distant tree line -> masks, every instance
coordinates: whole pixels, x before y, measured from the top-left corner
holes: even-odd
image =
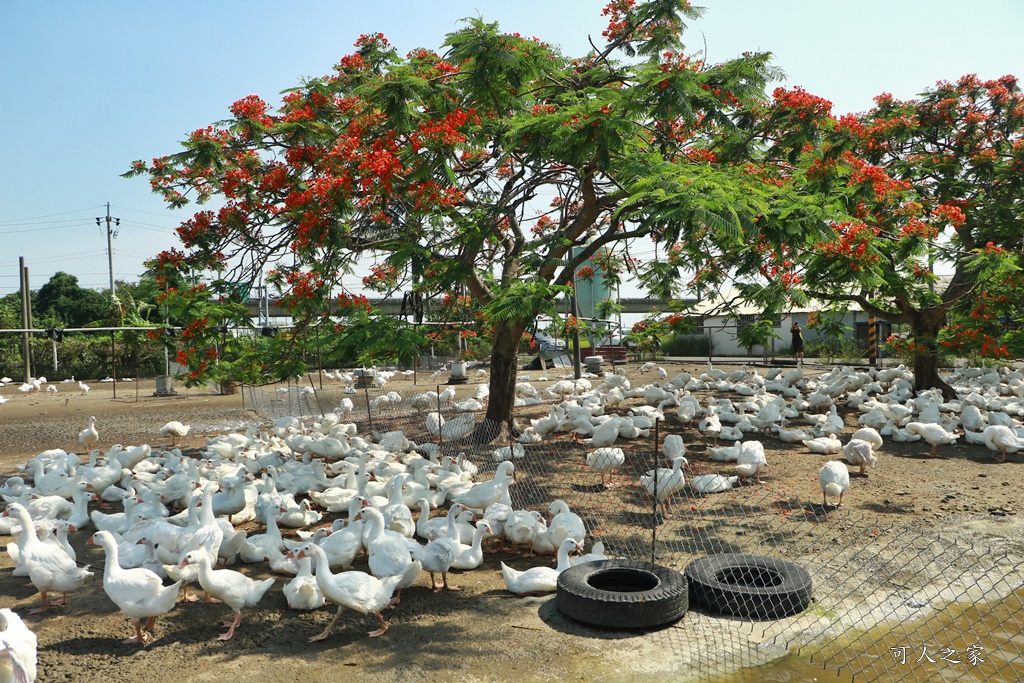
[[[99,291],[81,287],[76,276],[58,271],[49,281],[30,293],[33,329],[59,331],[58,368],[54,370],[51,336],[35,333],[30,340],[33,374],[51,379],[62,379],[74,376],[79,379],[95,379],[113,375],[116,360],[117,376],[153,376],[164,372],[164,346],[157,335],[147,335],[145,331],[108,333],[64,333],[67,329],[113,327],[145,327],[178,324],[169,319],[158,303],[162,293],[151,276],[146,273],[137,283],[115,282],[117,301],[112,301],[108,290]],[[23,368],[22,335],[17,333],[0,334],[0,373],[22,380]],[[20,294],[15,292],[0,298],[0,329],[22,329],[22,304]]]

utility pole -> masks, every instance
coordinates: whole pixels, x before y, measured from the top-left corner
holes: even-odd
[[[31,301],[28,270],[24,257],[19,257],[19,271],[20,281],[22,330],[22,351],[25,382],[29,382],[31,375],[31,355],[30,334],[28,330],[32,328]]]
[[[113,226],[119,226],[120,219],[111,217],[110,210],[110,203],[106,202],[106,214],[105,218],[107,238],[109,277],[111,300],[116,300],[113,262],[112,247],[112,238],[117,236]],[[103,217],[96,217],[96,222],[98,226],[102,227]]]

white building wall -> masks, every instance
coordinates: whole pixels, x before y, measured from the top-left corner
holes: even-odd
[[[722,316],[710,316],[704,320],[704,334],[711,336],[712,354],[716,356],[748,356],[748,348],[741,346],[737,338],[738,324],[735,319]],[[780,339],[775,340],[774,354],[772,347],[768,348],[768,355],[778,355],[778,350],[791,347],[791,334],[789,330],[794,320],[800,324],[803,329],[805,343],[818,339],[818,335],[812,330],[808,329],[807,321],[812,311],[796,312],[782,316],[781,323],[775,330]],[[851,311],[844,316],[844,322],[850,329],[844,334],[848,338],[854,338],[856,334],[856,325],[867,321],[867,315],[860,311]],[[757,347],[751,350],[754,356],[764,355],[764,349]]]

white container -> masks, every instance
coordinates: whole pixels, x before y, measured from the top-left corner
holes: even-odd
[[[376,369],[365,369],[361,368],[353,370],[353,376],[355,379],[355,386],[358,388],[367,388],[372,386],[376,375]]]

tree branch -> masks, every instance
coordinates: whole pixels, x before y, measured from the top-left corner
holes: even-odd
[[[812,297],[824,301],[847,301],[859,304],[866,313],[893,323],[911,323],[914,317],[914,308],[908,304],[909,310],[902,310],[898,312],[888,311],[871,303],[865,295],[830,294],[822,292],[807,290],[807,294]]]

